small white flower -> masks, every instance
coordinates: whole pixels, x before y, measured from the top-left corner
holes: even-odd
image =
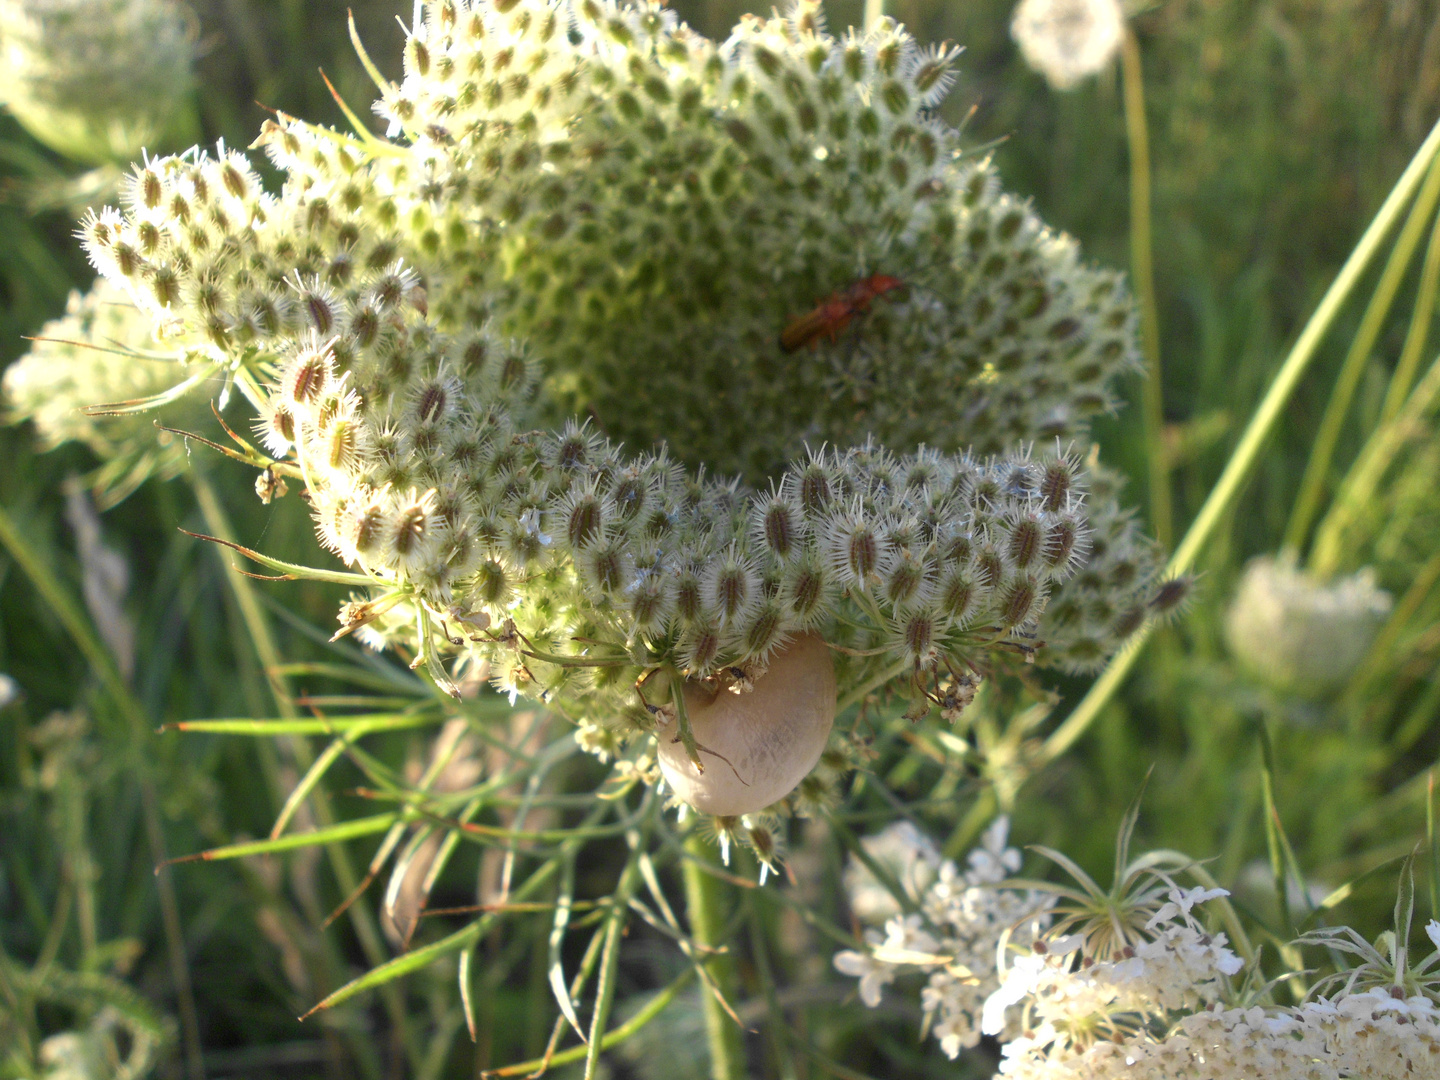
[[[1177,887],[1169,891],[1170,900],[1159,908],[1155,914],[1146,924],[1146,929],[1151,930],[1160,924],[1180,916],[1188,919],[1191,909],[1198,904],[1229,895],[1229,891],[1221,888],[1208,889],[1197,887],[1187,890],[1182,890]]]
[[[1083,79],[1102,70],[1111,60],[1120,46],[1124,30],[1124,14],[1118,0],[1022,0],[1014,15],[1011,30],[1027,62],[1043,74],[1056,89],[1069,89]]]
[[[518,520],[519,526],[529,535],[534,538],[543,546],[549,546],[552,542],[552,537],[541,530],[540,525],[540,512],[533,507],[522,512]]]
[[[859,991],[862,1001],[869,1007],[877,1007],[881,1000],[883,987],[894,981],[895,973],[893,968],[878,961],[870,955],[851,950],[838,953],[834,958],[834,965],[840,973],[860,978]]]
[[[1022,957],[1011,967],[1000,987],[987,997],[983,1007],[981,1022],[981,1033],[994,1035],[1003,1032],[1006,1023],[1005,1012],[1011,1006],[1019,1003],[1029,996],[1044,974],[1047,965],[1045,956],[1037,954]]]

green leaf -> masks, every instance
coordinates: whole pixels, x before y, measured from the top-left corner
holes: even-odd
[[[458,931],[436,942],[393,959],[363,974],[329,995],[302,1016],[302,1020],[319,1011],[333,1007],[367,990],[382,986],[424,967],[436,959],[467,948],[483,936],[502,913],[491,912]],[[559,858],[552,858],[536,870],[513,894],[514,899],[523,900],[551,878],[558,868]]]
[[[331,718],[293,719],[276,718],[270,719],[219,719],[176,722],[164,725],[163,730],[220,734],[261,736],[296,735],[333,735],[346,734],[353,738],[376,732],[402,730],[434,725],[446,719],[443,715],[427,711],[418,713],[378,714]]]
[[[260,565],[279,572],[289,578],[322,581],[364,587],[382,586],[390,584],[365,575],[351,572],[324,570],[287,562],[268,556],[238,544],[216,537],[180,529],[179,531],[194,538],[218,544],[236,551]]]
[[[232,844],[169,860],[164,865],[196,861],[217,861],[285,851],[339,842],[383,831],[396,822],[398,816],[395,812],[358,819],[305,833],[292,834],[270,839]]]
[[[436,942],[393,959],[367,972],[328,996],[300,1017],[302,1021],[316,1012],[333,1007],[364,991],[384,985],[422,968],[442,957],[469,947],[480,939],[490,917],[487,916]]]

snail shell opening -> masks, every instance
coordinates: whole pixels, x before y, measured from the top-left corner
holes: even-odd
[[[757,679],[749,693],[713,692],[701,683],[687,683],[684,689],[686,708],[704,769],[702,774],[689,759],[673,725],[659,734],[659,767],[675,795],[701,813],[734,817],[761,810],[789,794],[818,762],[832,729],[837,703],[836,680],[830,650],[816,634],[800,636],[772,658],[768,671]]]

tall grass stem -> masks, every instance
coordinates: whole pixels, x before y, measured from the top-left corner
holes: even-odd
[[[1437,216],[1427,247],[1416,296],[1416,301],[1404,344],[1382,406],[1380,424],[1386,423],[1399,413],[1417,375],[1420,362],[1428,341],[1440,285],[1440,216]]]
[[[1326,490],[1330,467],[1357,388],[1419,243],[1440,199],[1440,160],[1431,165],[1424,184],[1404,225],[1363,315],[1322,417],[1285,535],[1284,547],[1298,554],[1303,550]]]
[[[1160,332],[1153,263],[1151,161],[1139,41],[1130,25],[1126,23],[1121,50],[1124,105],[1130,168],[1130,225],[1131,271],[1140,311],[1140,336],[1145,365],[1142,405],[1148,474],[1151,522],[1160,543],[1168,552],[1173,542],[1173,513],[1170,483],[1170,460],[1165,445]]]
[[[1169,562],[1168,572],[1181,575],[1192,569],[1202,549],[1237,501],[1280,417],[1333,322],[1440,151],[1440,123],[1436,123],[1374,217],[1295,342],[1200,511]],[[1116,654],[1070,715],[1046,740],[1039,755],[1042,762],[1054,761],[1085,733],[1123,683],[1157,624],[1152,619]]]

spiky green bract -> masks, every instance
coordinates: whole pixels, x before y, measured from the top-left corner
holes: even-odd
[[[744,19],[727,42],[715,44],[689,31],[660,5],[623,6],[598,0],[503,4],[441,0],[411,30],[404,78],[376,107],[410,148],[412,190],[432,192],[430,207],[399,225],[445,266],[434,301],[443,320],[475,321],[494,314],[504,329],[531,342],[546,371],[548,389],[567,414],[592,414],[605,434],[643,448],[663,440],[681,461],[760,481],[811,443],[854,444],[870,434],[898,451],[925,445],[996,453],[1028,439],[1078,436],[1090,415],[1111,408],[1110,378],[1135,362],[1132,311],[1118,276],[1081,265],[1074,241],[1045,227],[1023,202],[1001,192],[989,161],[965,155],[958,135],[933,116],[959,51],[921,49],[901,27],[884,19],[865,35],[828,36],[816,4],[802,3],[789,18]],[[809,348],[786,354],[778,342],[788,324],[857,280],[887,274],[906,283]]]
[[[1088,548],[1076,572],[1055,589],[1045,613],[1043,639],[1036,662],[1053,665],[1076,674],[1097,671],[1149,618],[1164,618],[1187,600],[1193,584],[1187,577],[1162,582],[1166,560],[1164,550],[1140,528],[1133,514],[1119,503],[1124,479],[1092,458],[1087,464],[1089,490],[1087,496]]]
[[[121,404],[164,394],[196,371],[183,366],[184,350],[156,345],[150,318],[138,310],[124,288],[101,277],[89,293],[71,292],[65,315],[43,325],[29,352],[5,370],[3,389],[8,422],[32,420],[42,443],[49,448],[73,440],[86,444],[103,462],[92,479],[98,496],[107,504],[119,501],[150,476],[172,477],[186,466],[183,444],[166,435],[157,436],[154,411],[98,416],[88,407]],[[198,393],[160,413],[164,420],[184,428],[202,411],[208,416],[207,394]]]

